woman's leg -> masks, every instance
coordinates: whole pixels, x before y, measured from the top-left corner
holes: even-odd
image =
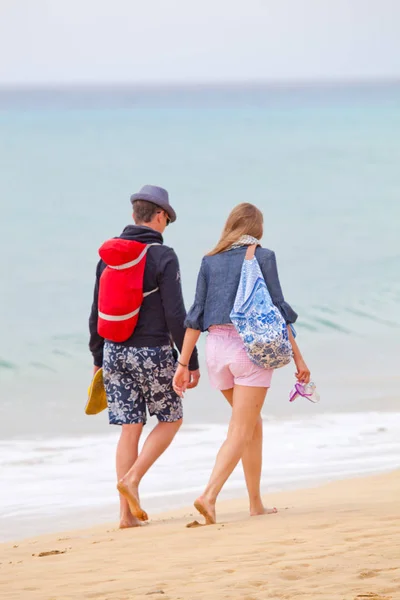
[[[203,494],[195,501],[195,506],[206,519],[207,524],[216,523],[215,508],[216,499],[224,484],[234,469],[244,453],[246,446],[250,442],[265,399],[267,388],[243,386],[235,385],[233,391],[233,408],[227,438],[221,447],[209,482]]]
[[[260,485],[262,466],[263,425],[261,416],[259,416],[256,423],[251,440],[246,446],[242,456],[242,462],[250,504],[250,515],[253,516],[265,514],[269,514],[277,512],[275,508],[270,509],[264,507],[261,496]],[[221,391],[231,406],[233,405],[233,389]]]

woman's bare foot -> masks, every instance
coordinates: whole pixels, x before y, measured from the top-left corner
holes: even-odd
[[[255,509],[251,509],[250,512],[250,516],[257,516],[269,514],[275,514],[278,512],[277,508],[273,507],[274,508],[266,508],[262,506]]]
[[[130,515],[126,517],[125,516],[121,517],[120,520],[119,529],[123,529],[135,527],[140,527],[142,522],[138,519],[137,518],[132,516],[133,515]]]
[[[128,502],[129,506],[132,516],[136,518],[140,521],[147,521],[148,517],[147,513],[141,508],[139,500],[138,489],[136,485],[120,480],[117,485],[117,489],[121,495],[125,497]]]
[[[207,525],[211,525],[216,523],[216,517],[215,504],[208,502],[205,498],[201,496],[194,502],[194,506],[205,519]]]

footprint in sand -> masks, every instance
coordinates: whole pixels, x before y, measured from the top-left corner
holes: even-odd
[[[61,551],[59,550],[53,550],[49,551],[41,552],[40,553],[36,555],[34,554],[31,556],[43,557],[56,555],[63,554],[64,554],[68,551],[66,550]]]
[[[254,580],[249,580],[248,584],[256,588],[260,588],[264,586],[268,582],[264,581]]]
[[[194,528],[203,527],[206,525],[200,523],[196,520],[187,524],[186,523],[186,528]]]
[[[332,524],[330,523],[323,523],[325,524],[310,525],[309,524],[308,529],[319,530],[328,529],[332,527]]]
[[[297,574],[293,573],[283,573],[279,576],[283,579],[289,581],[296,581],[302,578],[301,577],[301,576]]]
[[[368,570],[364,571],[361,571],[358,576],[358,578],[363,579],[367,579],[376,577],[379,575],[379,571],[377,570]]]
[[[368,592],[364,594],[360,594],[355,597],[354,600],[391,600],[391,597],[386,596],[382,596],[373,592],[369,593]]]

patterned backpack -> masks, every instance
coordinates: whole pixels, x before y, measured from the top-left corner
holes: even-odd
[[[256,245],[254,244],[248,247],[242,268],[240,280],[233,309],[230,314],[231,320],[243,341],[247,353],[252,362],[261,367],[274,369],[282,367],[288,364],[292,357],[292,348],[290,343],[286,324],[279,310],[273,303],[258,262],[255,256]]]

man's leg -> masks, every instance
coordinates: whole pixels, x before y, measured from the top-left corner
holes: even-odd
[[[168,448],[180,427],[182,423],[182,418],[178,421],[174,422],[159,422],[157,426],[151,432],[146,440],[142,450],[131,468],[120,480],[118,485],[118,489],[124,496],[127,500],[132,515],[140,520],[147,520],[147,515],[142,509],[140,505],[138,487],[143,477],[154,463],[164,452]]]
[[[146,417],[146,408],[144,399],[140,396],[137,382],[127,367],[135,357],[135,349],[127,347],[123,348],[111,342],[105,342],[103,365],[103,379],[107,395],[109,419],[110,425],[116,425],[121,427],[121,433],[116,452],[116,471],[118,480],[131,468],[137,458],[139,440]],[[126,499],[120,494],[120,528],[132,527],[139,524],[137,520],[131,513]]]
[[[182,424],[182,401],[173,390],[172,384],[175,368],[175,361],[170,346],[159,348],[147,349],[146,356],[146,361],[149,366],[146,370],[146,392],[143,388],[143,394],[146,400],[150,415],[156,415],[159,422],[148,436],[140,453],[134,464],[122,478],[117,486],[119,491],[127,499],[131,513],[140,520],[147,520],[147,515],[140,505],[138,487],[144,475],[169,446]]]
[[[143,427],[142,423],[137,424],[130,424],[122,425],[121,435],[118,443],[116,457],[116,465],[117,479],[119,482],[131,468],[137,459],[139,442]],[[120,496],[120,528],[125,528],[137,526],[140,524],[139,520],[131,514],[127,500],[121,493]]]

